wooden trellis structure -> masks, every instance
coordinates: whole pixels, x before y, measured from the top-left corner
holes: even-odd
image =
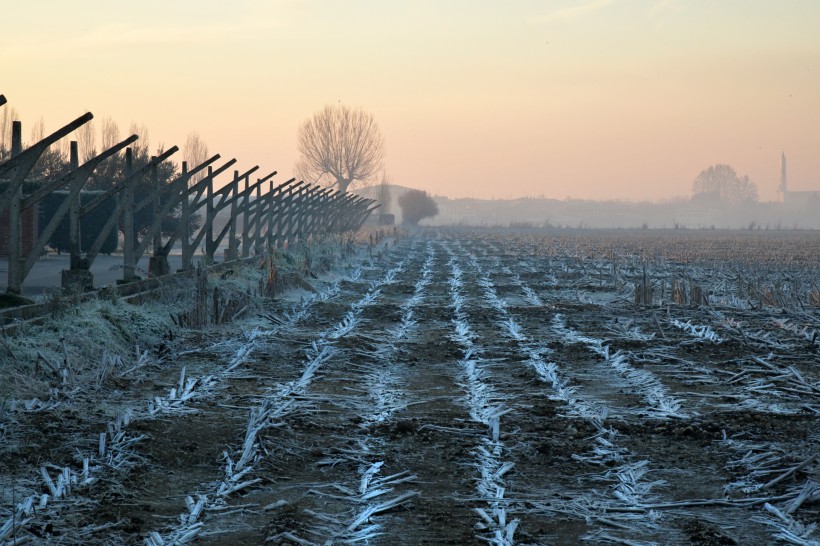
[[[206,263],[217,261],[216,252],[227,236],[226,261],[264,254],[269,249],[280,247],[313,237],[358,230],[377,205],[375,201],[351,194],[344,194],[294,179],[277,184],[272,181],[276,171],[252,181],[250,176],[258,171],[258,165],[243,172],[234,169],[233,177],[217,189],[216,179],[237,162],[233,158],[215,168],[221,156],[215,155],[195,167],[182,162],[181,173],[167,184],[160,184],[158,174],[159,165],[178,151],[176,145],[137,169],[133,167],[131,146],[139,137],[134,134],[80,165],[76,141],[70,143],[70,171],[63,176],[45,180],[31,180],[30,173],[47,149],[92,119],[92,113],[87,113],[27,148],[23,148],[21,122],[13,121],[10,159],[0,164],[0,249],[5,248],[8,259],[7,293],[20,295],[26,277],[62,220],[68,216],[70,269],[62,271],[62,285],[91,289],[94,283],[90,268],[111,233],[123,229],[123,283],[136,280],[135,268],[140,258],[150,251],[149,270],[155,277],[169,273],[168,255],[175,244],[181,244],[183,270],[192,270],[194,251],[202,245]],[[80,204],[80,193],[98,165],[124,150],[125,156],[125,177],[88,203]],[[109,199],[115,200],[114,212],[97,234],[90,248],[81,249],[80,220]],[[61,189],[67,193],[46,226],[37,227],[37,204],[46,196]],[[153,212],[151,224],[138,240],[134,230],[134,216],[149,207]],[[162,224],[178,207],[181,211],[174,233],[163,233]],[[217,232],[213,224],[222,210],[229,210],[228,222]],[[152,181],[151,190],[137,196],[137,183],[147,177]],[[199,213],[203,220],[199,229],[191,230],[191,217]],[[200,173],[205,174],[197,183],[190,183]],[[0,107],[7,102],[0,94]]]

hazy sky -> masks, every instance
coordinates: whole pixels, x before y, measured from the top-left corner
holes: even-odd
[[[339,102],[374,112],[386,139],[386,168],[396,183],[450,196],[657,199],[690,195],[693,177],[711,164],[728,163],[757,183],[762,200],[775,199],[781,150],[787,154],[792,189],[820,189],[820,3],[816,0],[642,0],[442,1],[178,0],[118,2],[98,0],[32,1],[2,6],[3,30],[0,34],[0,90],[24,122],[24,134],[40,116],[51,131],[88,111],[117,121],[124,136],[132,121],[149,127],[151,145],[183,145],[189,132],[198,131],[212,152],[237,158],[240,170],[259,164],[265,173],[275,169],[287,177],[295,161],[298,124],[326,104]]]

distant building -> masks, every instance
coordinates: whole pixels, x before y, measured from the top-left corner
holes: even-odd
[[[785,153],[781,154],[781,174],[779,190],[783,197],[783,203],[792,207],[797,207],[815,209],[820,209],[820,190],[792,191],[788,189],[787,163]]]

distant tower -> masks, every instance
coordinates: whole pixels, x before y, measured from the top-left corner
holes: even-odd
[[[787,187],[787,164],[786,157],[784,152],[782,152],[781,157],[781,171],[779,191],[782,195],[784,203],[786,201]]]

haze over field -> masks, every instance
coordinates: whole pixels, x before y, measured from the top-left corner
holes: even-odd
[[[132,121],[148,127],[152,146],[183,144],[191,130],[199,133],[212,152],[239,159],[239,168],[260,164],[263,170],[289,174],[297,160],[296,136],[299,125],[327,103],[359,106],[375,114],[386,140],[386,167],[395,183],[453,197],[506,198],[541,195],[552,198],[655,200],[691,195],[692,181],[702,169],[717,163],[730,164],[757,184],[761,200],[776,200],[781,150],[789,157],[789,187],[794,190],[820,188],[820,37],[820,2],[637,0],[520,1],[506,7],[497,2],[343,2],[238,0],[233,2],[148,0],[130,5],[93,0],[74,3],[51,0],[3,6],[4,31],[0,41],[0,91],[21,115],[25,136],[41,116],[50,131],[88,111],[115,119],[124,135]]]

